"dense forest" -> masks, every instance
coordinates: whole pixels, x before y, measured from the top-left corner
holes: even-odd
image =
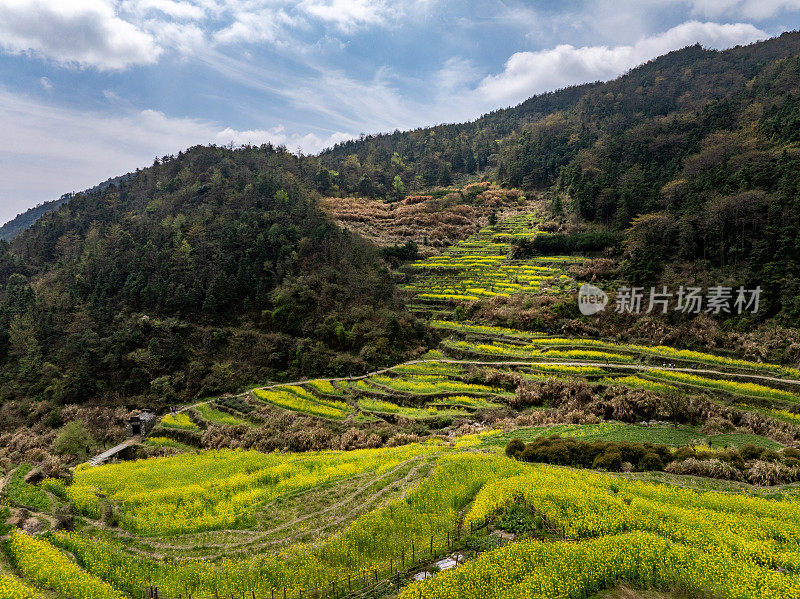
[[[404,311],[376,247],[332,224],[318,208],[315,198],[299,182],[301,166],[296,157],[281,149],[266,146],[236,150],[201,146],[162,161],[107,189],[79,194],[57,212],[49,214],[10,244],[0,244],[0,320],[3,399],[45,399],[55,404],[82,403],[93,399],[166,403],[200,395],[229,391],[242,384],[262,382],[279,377],[326,373],[346,374],[399,360],[420,344],[422,330]]]
[[[473,122],[371,136],[340,144],[318,156],[295,155],[270,145],[240,148],[196,147],[75,197],[0,248],[0,399],[47,399],[56,403],[79,403],[87,400],[169,402],[287,376],[357,372],[406,357],[421,347],[424,328],[405,312],[378,247],[334,225],[319,207],[318,199],[351,196],[394,203],[415,192],[482,179],[549,196],[551,213],[592,226],[587,238],[548,237],[544,253],[588,247],[624,247],[623,275],[633,283],[679,280],[764,287],[762,318],[776,315],[788,321],[800,316],[800,77],[800,33],[788,33],[775,39],[722,52],[693,46],[662,56],[608,83],[587,84],[533,97],[516,107],[495,111]]]
[[[657,58],[608,83],[583,85],[537,96],[515,107],[494,112],[473,122],[371,136],[340,144],[321,155],[316,183],[319,191],[397,196],[397,188],[411,191],[480,174],[511,187],[552,192],[552,209],[628,233],[625,275],[636,284],[656,281],[678,274],[763,287],[768,304],[764,313],[794,319],[800,315],[800,197],[797,175],[800,167],[800,33],[792,32],[771,40],[720,52],[693,46]]]
[[[58,199],[42,203],[20,214],[0,227],[0,240],[5,241],[10,241],[23,232],[31,227],[43,216],[57,210],[63,204],[71,199],[74,194],[68,193],[63,195]]]
[[[57,210],[62,205],[70,200],[76,194],[72,192],[64,194],[56,200],[44,202],[34,207],[27,210],[8,222],[0,226],[0,240],[9,242],[22,233],[31,227],[42,217]],[[121,182],[130,178],[131,173],[111,178],[81,193],[90,193],[103,190],[112,185],[116,185]]]

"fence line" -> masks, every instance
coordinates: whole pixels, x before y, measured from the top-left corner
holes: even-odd
[[[401,548],[400,552],[387,562],[349,574],[328,582],[321,586],[300,589],[286,587],[274,588],[268,591],[247,590],[227,595],[214,594],[212,599],[343,599],[369,596],[387,583],[389,587],[400,584],[403,578],[416,571],[426,571],[426,566],[436,559],[461,548],[465,530],[460,520],[455,529],[438,536],[432,535],[429,541],[421,546],[412,541],[410,548]],[[544,540],[576,541],[565,537],[564,530],[547,526],[547,533],[531,535]],[[163,597],[159,594],[158,587],[150,585],[143,590],[142,599],[196,599],[190,594],[169,598]],[[491,518],[487,516],[480,524],[470,524],[469,533],[473,534],[487,527]],[[499,537],[499,543],[504,544],[507,540]]]

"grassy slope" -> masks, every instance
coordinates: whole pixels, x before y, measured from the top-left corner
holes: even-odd
[[[727,446],[740,447],[746,443],[771,448],[779,448],[779,444],[762,436],[747,434],[733,434],[704,435],[697,426],[677,426],[660,425],[648,427],[618,423],[604,423],[595,425],[562,425],[520,428],[500,435],[488,437],[484,444],[491,446],[502,446],[515,437],[527,442],[539,437],[557,434],[566,437],[574,437],[589,441],[597,440],[616,441],[646,442],[669,445],[675,447],[691,444],[705,444],[714,447],[723,447]]]

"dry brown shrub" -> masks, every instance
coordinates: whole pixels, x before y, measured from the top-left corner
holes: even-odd
[[[509,388],[515,388],[523,383],[524,380],[518,373],[489,368],[486,368],[481,371],[480,375],[484,383],[490,386]]]
[[[515,396],[508,401],[510,405],[518,409],[530,406],[540,406],[545,405],[555,407],[560,407],[568,411],[580,409],[590,405],[593,401],[593,389],[585,380],[575,379],[549,379],[544,382],[533,382],[523,381],[517,387]]]
[[[494,213],[500,218],[531,210],[531,203],[522,201],[523,197],[518,190],[504,190],[485,184],[480,187],[485,190],[467,205],[464,198],[470,188],[450,193],[442,198],[420,195],[410,196],[395,204],[388,204],[378,200],[363,198],[322,198],[321,206],[339,224],[356,232],[382,245],[391,245],[413,240],[418,244],[422,255],[433,254],[437,248],[454,244],[475,232],[476,228],[488,224],[489,215]]]
[[[735,480],[739,481],[743,480],[742,474],[739,470],[716,458],[705,460],[699,460],[695,458],[689,458],[679,462],[675,461],[671,462],[665,467],[665,471],[675,474],[684,475],[689,475],[728,480]]]
[[[608,258],[599,258],[588,260],[579,264],[571,265],[568,269],[569,274],[579,280],[588,280],[605,279],[616,275],[618,271],[618,262]]]
[[[541,410],[530,412],[521,415],[516,418],[515,423],[517,427],[528,426],[536,426],[554,423],[552,416],[547,411]]]
[[[716,416],[711,416],[704,424],[701,429],[701,432],[706,435],[711,435],[729,433],[735,430],[735,427],[730,420]]]
[[[413,443],[418,443],[421,439],[420,437],[414,434],[406,433],[398,433],[387,440],[386,445],[388,447],[396,447]]]
[[[475,435],[487,430],[487,427],[478,423],[470,422],[465,422],[451,431],[450,436],[452,439],[466,435]]]
[[[577,410],[572,410],[565,414],[565,421],[571,424],[599,424],[602,420],[598,416],[590,412],[576,409]]]
[[[377,434],[362,430],[353,427],[342,433],[339,443],[339,449],[343,450],[347,450],[371,448],[376,448],[382,446],[382,440]]]
[[[335,435],[329,430],[320,425],[311,427],[303,427],[299,429],[294,429],[288,432],[286,438],[286,442],[289,450],[297,452],[310,451],[319,451],[330,448],[335,442]]]
[[[42,473],[45,478],[60,478],[66,480],[71,479],[71,474],[69,468],[70,464],[68,459],[64,456],[59,456],[49,455],[42,461],[41,466]]]
[[[749,467],[746,473],[747,481],[754,485],[767,486],[790,483],[798,480],[798,469],[789,467],[779,462],[756,460]]]
[[[493,428],[497,428],[507,431],[513,429],[517,427],[516,420],[510,417],[504,417],[504,418],[496,420],[491,423]]]

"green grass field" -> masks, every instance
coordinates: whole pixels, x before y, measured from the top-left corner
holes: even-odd
[[[781,445],[762,436],[746,434],[731,434],[705,435],[701,433],[699,427],[663,425],[643,426],[607,422],[593,425],[560,425],[522,428],[486,439],[485,446],[503,446],[515,437],[527,442],[543,436],[557,435],[578,438],[588,441],[598,440],[615,441],[646,442],[669,445],[674,447],[703,444],[713,447],[738,447],[749,444],[770,448],[777,448]]]

